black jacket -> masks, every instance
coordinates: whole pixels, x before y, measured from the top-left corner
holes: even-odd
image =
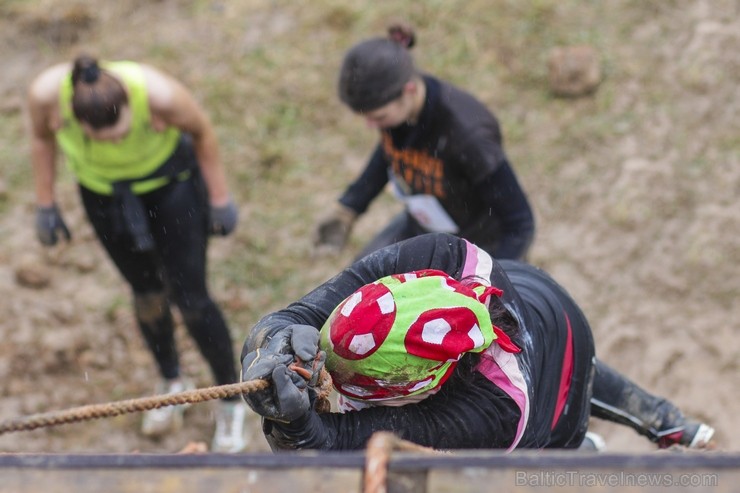
[[[489,273],[491,284],[504,291],[501,300],[519,327],[511,339],[522,351],[515,354],[517,370],[526,384],[526,408],[516,402],[508,392],[479,372],[479,355],[467,355],[438,393],[418,403],[397,407],[375,407],[354,412],[317,414],[312,412],[291,423],[276,423],[265,420],[265,433],[273,448],[359,449],[364,447],[373,432],[383,430],[393,431],[403,438],[423,445],[441,449],[464,448],[511,448],[515,441],[517,447],[535,448],[554,447],[577,447],[582,440],[588,424],[591,376],[594,351],[590,329],[582,313],[565,291],[541,270],[523,263],[512,261],[497,262],[469,242],[450,234],[427,234],[386,247],[358,261],[330,280],[287,307],[264,317],[253,329],[244,346],[242,356],[264,345],[276,331],[290,324],[305,324],[321,328],[334,308],[358,288],[388,275],[424,269],[438,269],[457,279],[485,271]],[[562,371],[567,354],[572,354],[571,372]]]
[[[338,201],[359,213],[363,213],[392,177],[395,185],[406,195],[427,194],[436,198],[459,228],[458,235],[481,245],[486,244],[484,236],[495,228],[499,236],[495,250],[488,252],[497,258],[522,258],[534,235],[534,217],[529,203],[504,152],[499,124],[494,115],[481,103],[468,93],[430,76],[425,76],[426,99],[418,120],[414,125],[404,124],[381,132],[381,140],[362,174],[348,188]],[[495,223],[492,228],[484,223]]]

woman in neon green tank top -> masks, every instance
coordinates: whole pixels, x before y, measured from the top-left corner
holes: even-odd
[[[40,243],[51,247],[62,235],[68,241],[72,238],[55,202],[54,183],[57,155],[61,153],[77,180],[82,203],[101,244],[131,288],[138,325],[163,377],[156,391],[162,393],[183,390],[190,384],[180,374],[170,302],[178,307],[190,335],[195,339],[218,384],[236,383],[237,375],[230,335],[222,313],[208,293],[206,282],[206,250],[208,234],[231,234],[237,223],[237,209],[230,197],[213,127],[204,111],[184,85],[153,67],[128,61],[100,62],[83,54],[72,64],[59,64],[42,72],[30,85],[29,96],[31,152],[37,204],[36,229]],[[223,452],[238,451],[245,447],[243,428],[246,407],[237,398],[220,403],[212,449]],[[146,412],[141,431],[150,436],[165,434],[181,424],[183,408],[167,407]]]

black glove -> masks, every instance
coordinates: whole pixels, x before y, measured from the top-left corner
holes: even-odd
[[[336,252],[341,251],[344,247],[357,217],[357,213],[352,209],[341,204],[337,203],[335,207],[323,218],[319,222],[317,226],[314,241],[315,247]]]
[[[36,214],[36,231],[38,240],[45,246],[52,246],[56,244],[58,240],[57,230],[61,233],[68,242],[71,238],[71,234],[63,220],[56,204],[48,207],[37,207]]]
[[[209,233],[212,235],[218,235],[225,236],[233,232],[237,224],[238,216],[238,210],[234,202],[230,200],[225,206],[217,207],[211,206],[210,211]]]
[[[295,324],[287,326],[274,334],[264,347],[248,353],[242,361],[242,381],[265,379],[271,381],[270,387],[261,391],[251,392],[243,395],[246,402],[257,414],[269,419],[287,422],[293,421],[310,410],[315,397],[313,387],[317,382],[326,357],[325,353],[318,348],[319,334],[317,329],[311,326]]]

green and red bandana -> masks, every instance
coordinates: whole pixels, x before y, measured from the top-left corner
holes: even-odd
[[[321,329],[321,346],[327,353],[326,365],[337,391],[350,398],[364,400],[385,400],[420,394],[440,386],[451,374],[460,358],[466,353],[484,351],[497,337],[486,305],[491,294],[501,296],[501,290],[475,282],[463,283],[438,270],[423,270],[404,274],[388,276],[357,290],[336,307]]]

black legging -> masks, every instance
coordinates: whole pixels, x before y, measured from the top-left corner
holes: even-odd
[[[144,252],[134,251],[130,237],[116,231],[115,202],[112,197],[98,194],[80,186],[81,198],[88,217],[99,239],[120,272],[132,288],[137,321],[148,346],[153,353],[163,378],[179,377],[179,361],[175,345],[173,321],[169,306],[170,299],[178,306],[187,328],[211,368],[216,383],[220,385],[233,383],[237,381],[231,338],[222,313],[209,295],[206,283],[206,254],[208,235],[208,200],[202,178],[196,168],[186,179],[174,180],[166,186],[140,196],[144,206],[154,244],[154,250]]]
[[[669,433],[674,431],[677,426],[684,425],[686,421],[682,412],[669,400],[649,393],[601,361],[596,361],[591,404],[591,416],[611,421],[631,427],[641,435],[646,437],[655,442],[659,442],[660,438]]]

